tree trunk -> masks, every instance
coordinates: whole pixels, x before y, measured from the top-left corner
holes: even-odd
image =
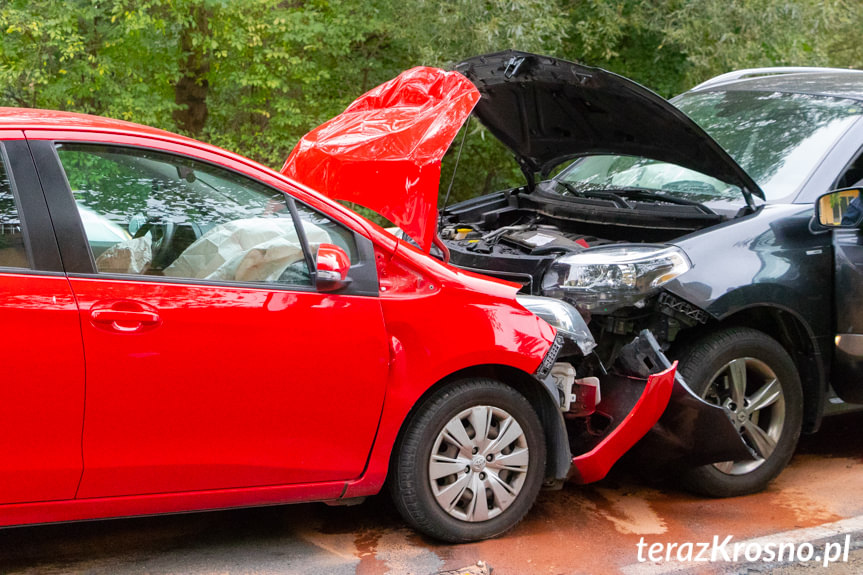
[[[200,3],[192,8],[193,23],[182,30],[181,43],[183,55],[179,63],[180,78],[175,86],[175,101],[180,107],[174,111],[173,118],[179,127],[194,136],[200,135],[206,122],[208,114],[207,102],[208,82],[206,77],[210,68],[209,55],[202,42],[194,43],[193,39],[197,36],[202,39],[210,36],[208,23],[211,13]]]

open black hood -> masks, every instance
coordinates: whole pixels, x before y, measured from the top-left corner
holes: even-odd
[[[544,56],[512,50],[470,58],[458,64],[455,68],[473,82],[482,96],[474,111],[481,122],[514,153],[533,185],[534,173],[544,175],[560,162],[579,155],[604,153],[641,156],[677,164],[741,187],[744,193],[764,197],[758,186],[720,146],[687,116],[657,94],[623,77],[604,70]]]

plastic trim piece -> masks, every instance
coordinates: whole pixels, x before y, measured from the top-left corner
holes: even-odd
[[[29,142],[35,165],[40,179],[55,233],[57,238],[63,238],[63,242],[57,241],[64,268],[67,272],[96,273],[96,267],[86,239],[86,233],[80,218],[69,183],[63,170],[53,141],[41,140],[34,140]]]

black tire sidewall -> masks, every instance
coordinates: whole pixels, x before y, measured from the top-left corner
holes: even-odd
[[[451,542],[466,542],[489,538],[507,531],[521,520],[533,504],[545,475],[546,446],[543,428],[532,406],[518,391],[497,381],[488,379],[470,379],[457,382],[430,396],[412,418],[399,446],[393,481],[390,486],[397,508],[414,527],[431,536]],[[497,517],[483,522],[471,523],[459,520],[446,513],[435,500],[430,484],[428,463],[433,446],[440,431],[457,414],[474,405],[487,405],[501,408],[515,418],[525,434],[529,452],[529,460],[527,477],[515,501]]]
[[[801,431],[803,412],[803,397],[800,379],[795,364],[787,352],[778,342],[762,332],[751,328],[737,327],[719,331],[695,341],[682,350],[679,356],[681,374],[694,393],[702,397],[711,382],[710,378],[723,366],[734,359],[748,357],[760,360],[771,368],[781,384],[785,402],[785,420],[783,430],[772,454],[762,465],[750,472],[742,475],[730,475],[722,472],[711,464],[683,471],[682,481],[687,488],[700,494],[717,497],[724,497],[748,494],[763,490],[771,480],[781,472],[791,459]]]

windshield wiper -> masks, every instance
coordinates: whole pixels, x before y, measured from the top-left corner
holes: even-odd
[[[576,187],[568,182],[560,180],[549,180],[565,188],[571,195],[583,198],[587,198],[610,199],[615,202],[626,208],[631,208],[631,206],[621,197],[609,190],[603,189],[580,189]]]
[[[635,207],[625,199],[633,199],[659,201],[680,205],[693,207],[707,215],[718,215],[712,209],[699,202],[649,190],[644,188],[629,187],[593,189],[580,189],[568,182],[561,180],[550,180],[564,188],[572,195],[583,198],[607,199],[626,209],[635,209]]]
[[[644,199],[660,201],[676,204],[695,207],[707,215],[718,215],[714,211],[703,203],[649,190],[642,188],[624,188],[620,189],[616,189],[611,193],[627,198]]]
[[[634,208],[624,198],[618,195],[613,191],[605,189],[582,189],[578,188],[566,181],[554,179],[550,181],[565,188],[571,195],[582,198],[591,198],[609,200],[624,208],[629,209]]]
[[[556,184],[560,185],[566,189],[566,191],[573,195],[580,197],[586,197],[583,191],[570,184],[567,182],[559,180],[549,180]]]

